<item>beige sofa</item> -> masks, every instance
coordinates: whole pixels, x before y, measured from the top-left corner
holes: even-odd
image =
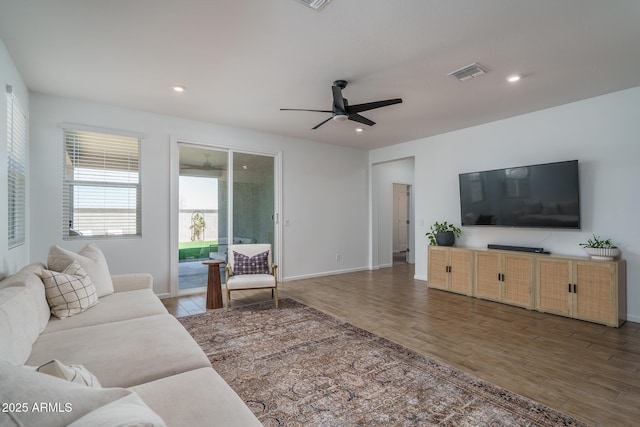
[[[193,426],[261,426],[259,422],[241,399],[212,368],[205,354],[178,321],[168,312],[152,290],[152,276],[145,274],[111,275],[114,292],[99,298],[99,303],[80,313],[64,319],[51,317],[40,273],[45,266],[41,264],[30,264],[16,274],[0,282],[0,405],[0,426],[31,426],[96,425],[110,416],[142,425]],[[93,388],[34,371],[32,367],[40,366],[54,359],[68,365],[82,365],[96,377],[102,388]],[[108,421],[103,425],[115,425],[115,421]]]

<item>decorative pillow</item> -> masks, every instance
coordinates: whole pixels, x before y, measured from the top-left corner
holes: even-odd
[[[59,272],[43,269],[40,275],[45,286],[45,292],[47,301],[51,309],[52,314],[61,319],[69,317],[84,311],[98,303],[98,298],[94,284],[89,276],[77,261],[73,261],[63,272]]]
[[[84,415],[98,408],[133,393],[123,388],[91,388],[47,375],[41,374],[28,367],[14,365],[0,359],[0,402],[13,402],[17,404],[18,411],[11,413],[0,413],[0,425],[35,426],[67,426]]]
[[[40,366],[35,368],[36,371],[42,373],[72,382],[85,385],[94,388],[101,388],[101,385],[96,377],[82,365],[66,365],[55,359]]]
[[[90,243],[76,253],[62,248],[56,245],[51,247],[49,251],[47,263],[50,270],[61,272],[73,261],[77,261],[80,265],[88,274],[94,283],[96,288],[98,297],[108,295],[114,292],[113,284],[106,259],[100,249],[94,243]]]
[[[166,425],[159,415],[152,411],[136,393],[132,392],[131,394],[92,411],[69,425],[69,427],[94,427],[98,426],[141,427],[166,427]]]
[[[234,259],[233,272],[234,275],[252,274],[269,274],[269,267],[268,262],[269,250],[250,257],[239,253],[233,250]]]

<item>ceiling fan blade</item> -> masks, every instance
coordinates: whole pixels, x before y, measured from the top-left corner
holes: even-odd
[[[315,130],[333,118],[331,117],[329,117],[329,118],[320,123],[311,129],[314,130]]]
[[[281,108],[280,111],[298,111],[317,112],[328,113],[332,113],[332,111],[330,110],[323,110],[305,109],[293,109]]]
[[[334,85],[333,87],[332,85],[333,101],[334,99],[333,105],[334,111],[341,112],[345,112],[345,101],[342,95],[342,89],[338,86]]]
[[[375,122],[365,117],[358,114],[356,114],[352,113],[348,115],[348,119],[354,121],[365,124],[371,126],[375,125]]]
[[[357,113],[379,108],[404,102],[399,98],[393,99],[386,100],[367,103],[352,105],[348,107],[348,113]]]

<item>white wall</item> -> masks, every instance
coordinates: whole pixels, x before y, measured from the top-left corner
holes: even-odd
[[[389,267],[393,265],[392,255],[393,239],[393,183],[399,183],[413,185],[414,181],[414,158],[409,158],[388,162],[374,164],[371,171],[372,183],[371,205],[373,210],[372,215],[372,247],[371,252],[372,268],[378,268]]]
[[[159,115],[123,108],[40,94],[31,92],[31,242],[30,259],[45,262],[49,246],[55,244],[74,250],[80,249],[86,242],[62,240],[61,198],[62,192],[62,131],[57,124],[65,122],[143,133],[147,136],[142,142],[142,238],[97,240],[98,244],[107,257],[112,273],[149,272],[154,276],[156,294],[169,293],[170,265],[170,243],[170,165],[177,160],[171,158],[171,137],[176,135],[205,144],[274,153],[283,152],[283,210],[280,216],[289,220],[289,226],[283,229],[283,259],[280,263],[284,278],[318,275],[344,270],[367,268],[367,228],[364,220],[367,216],[367,152],[359,150]],[[334,261],[336,253],[341,254],[341,262]]]
[[[629,320],[640,322],[640,228],[637,224],[640,217],[640,140],[640,87],[619,92],[445,134],[371,151],[369,164],[415,156],[416,232],[416,278],[426,280],[427,264],[426,256],[427,242],[425,235],[432,223],[445,220],[460,225],[458,173],[522,165],[578,159],[580,172],[582,230],[574,231],[465,227],[457,245],[483,248],[489,243],[529,246],[541,246],[555,254],[584,256],[584,252],[578,244],[585,241],[593,233],[610,238],[621,247],[623,259],[627,261],[627,295]]]
[[[7,206],[7,119],[6,85],[10,85],[24,112],[29,116],[29,100],[28,91],[10,55],[0,38],[0,93],[3,95],[0,100],[0,205]],[[0,278],[14,273],[28,262],[28,251],[29,223],[26,224],[26,243],[8,250],[7,209],[0,209],[0,254],[2,261],[0,265]],[[27,213],[29,208],[28,199],[26,205]],[[28,179],[27,181],[27,198],[28,196]]]

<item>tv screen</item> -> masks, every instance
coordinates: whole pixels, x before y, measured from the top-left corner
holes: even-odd
[[[503,226],[512,227],[580,229],[580,214],[578,160],[516,167],[486,171],[459,174],[460,191],[461,221],[463,226]]]

